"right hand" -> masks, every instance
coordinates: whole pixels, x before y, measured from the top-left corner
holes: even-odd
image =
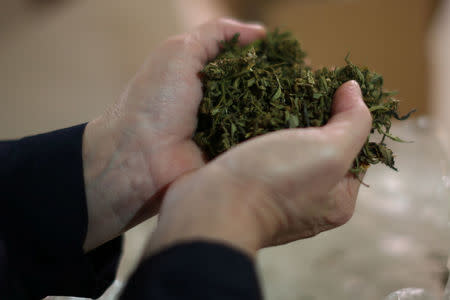
[[[281,244],[313,236],[321,232],[341,225],[347,222],[353,213],[360,181],[348,172],[353,162],[366,140],[371,128],[371,115],[362,98],[360,88],[356,82],[350,81],[340,87],[334,96],[333,115],[327,125],[319,128],[291,129],[274,132],[266,135],[254,138],[235,147],[200,169],[184,176],[172,184],[165,198],[160,215],[160,221],[151,242],[152,249],[165,247],[176,242],[199,239],[216,240],[230,244],[252,254],[262,247]]]

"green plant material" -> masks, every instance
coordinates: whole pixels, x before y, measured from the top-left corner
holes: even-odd
[[[194,139],[210,160],[237,144],[253,137],[284,128],[299,128],[323,126],[327,123],[331,115],[333,96],[338,87],[349,80],[356,80],[361,87],[364,99],[373,117],[371,134],[378,132],[383,138],[378,142],[370,141],[370,136],[355,160],[351,172],[358,174],[372,164],[382,163],[395,170],[394,155],[385,143],[386,138],[399,142],[403,141],[390,133],[392,117],[401,120],[408,118],[412,112],[401,118],[398,113],[398,101],[391,96],[395,93],[383,91],[383,77],[370,71],[365,67],[359,67],[351,63],[347,56],[345,66],[332,69],[323,68],[315,71],[305,64],[305,55],[298,41],[288,32],[281,33],[277,30],[268,34],[265,39],[256,41],[244,47],[238,45],[239,33],[230,40],[221,42],[222,49],[217,58],[207,64],[201,72],[204,93],[198,114],[198,124]]]

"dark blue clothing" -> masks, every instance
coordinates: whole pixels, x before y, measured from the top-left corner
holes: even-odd
[[[82,140],[85,124],[74,127],[12,141],[0,142],[0,299],[41,299],[49,295],[61,295],[98,298],[114,280],[121,252],[121,238],[117,238],[86,254],[82,248],[87,231],[88,218],[83,176],[82,151]],[[140,265],[130,279],[120,299],[262,299],[253,263],[245,254],[220,244],[200,242],[192,242],[173,246],[149,258]]]

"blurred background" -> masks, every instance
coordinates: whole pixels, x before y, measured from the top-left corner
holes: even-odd
[[[448,274],[446,265],[450,242],[448,219],[450,196],[449,154],[450,144],[450,25],[450,1],[440,0],[149,0],[1,0],[0,9],[0,139],[14,138],[86,122],[98,115],[118,98],[127,82],[156,45],[171,35],[186,31],[203,22],[219,16],[233,16],[244,20],[262,22],[272,29],[278,27],[292,31],[301,42],[314,67],[343,65],[346,54],[350,52],[353,63],[366,65],[384,76],[386,88],[399,91],[402,113],[417,108],[415,119],[395,126],[393,132],[416,143],[395,145],[400,173],[394,173],[384,168],[371,168],[366,180],[372,187],[362,190],[355,218],[344,227],[311,239],[262,251],[258,263],[266,299],[382,299],[395,290],[407,287],[425,288],[433,297],[442,297]],[[118,276],[119,281],[104,299],[111,299],[133,269],[143,243],[155,221],[151,220],[127,233],[124,258]]]

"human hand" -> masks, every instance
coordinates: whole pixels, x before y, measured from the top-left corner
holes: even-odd
[[[201,152],[191,139],[196,127],[198,106],[202,97],[202,87],[198,74],[206,62],[216,56],[219,50],[219,41],[230,38],[237,32],[241,33],[241,43],[248,43],[263,36],[265,32],[264,28],[258,25],[243,24],[232,20],[221,19],[203,25],[192,32],[171,38],[156,49],[129,84],[118,102],[104,114],[87,125],[83,139],[83,163],[89,220],[88,231],[84,247],[86,251],[92,249],[122,233],[126,229],[158,212],[160,195],[168,184],[184,173],[200,167],[204,164]]]
[[[266,246],[281,244],[313,236],[321,232],[341,225],[347,222],[352,216],[360,183],[359,179],[348,173],[354,159],[361,149],[369,134],[371,126],[371,115],[362,98],[360,88],[356,82],[352,81],[341,86],[335,94],[333,106],[333,115],[328,124],[320,128],[290,129],[279,131],[255,138],[236,146],[201,169],[186,175],[175,182],[168,190],[161,210],[159,223],[150,243],[150,251],[184,240],[200,239],[217,240],[231,244],[251,254],[260,248]]]

